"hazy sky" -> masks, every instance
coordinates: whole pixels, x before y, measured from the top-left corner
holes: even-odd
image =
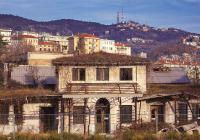
[[[40,21],[44,21],[56,19],[75,19],[87,21],[92,21],[99,22],[105,24],[111,24],[116,22],[116,13],[123,8],[124,10],[124,15],[126,20],[132,20],[143,24],[147,24],[156,27],[174,27],[182,29],[193,32],[200,33],[200,0],[0,0],[0,13],[5,14],[12,14],[36,20]]]

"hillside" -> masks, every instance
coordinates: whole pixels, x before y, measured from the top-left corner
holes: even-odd
[[[2,14],[0,14],[0,28],[10,28],[18,31],[25,30],[41,32],[46,32],[54,34],[58,33],[62,35],[70,35],[78,33],[94,33],[94,34],[104,38],[112,39],[125,42],[129,39],[135,37],[150,40],[161,42],[175,42],[186,36],[190,34],[191,33],[180,30],[172,28],[166,29],[165,30],[161,29],[156,29],[152,27],[145,25],[144,25],[131,21],[124,23],[115,24],[109,25],[99,24],[101,23],[89,22],[81,21],[69,19],[65,19],[49,21],[43,22],[35,21],[17,16]]]
[[[157,56],[163,54],[166,52],[164,48],[170,47],[167,52],[169,53],[177,53],[187,50],[185,47],[182,48],[180,43],[182,38],[186,37],[190,35],[196,35],[196,34],[177,29],[173,28],[163,29],[159,29],[142,24],[132,21],[130,21],[123,23],[109,25],[99,24],[101,23],[81,21],[70,19],[63,19],[43,22],[37,21],[32,20],[17,16],[12,15],[0,14],[0,28],[10,28],[15,31],[19,31],[23,30],[39,32],[45,32],[55,34],[59,33],[61,35],[71,35],[79,33],[89,33],[94,34],[103,38],[112,39],[118,41],[126,42],[128,41],[134,52],[140,51],[144,51],[149,53],[151,58],[156,59]],[[138,42],[134,40],[139,38],[145,42]],[[177,50],[175,51],[169,52],[172,50]],[[178,47],[180,49],[174,49]],[[161,52],[160,54],[156,53]]]

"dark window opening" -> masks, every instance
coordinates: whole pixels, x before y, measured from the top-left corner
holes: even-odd
[[[15,118],[15,122],[18,126],[19,125],[23,123],[23,105],[19,104],[15,105],[14,106],[14,110]]]
[[[75,81],[85,81],[85,68],[73,68],[72,71],[72,80]]]
[[[124,80],[124,81],[128,80],[132,80],[132,68],[121,68],[120,71],[120,80]]]
[[[187,106],[188,108],[187,104],[183,103],[179,103],[178,106],[179,117],[179,121],[183,122],[186,121],[187,121],[188,117],[188,110]]]
[[[124,105],[120,106],[120,122],[123,123],[131,123],[132,121],[132,106],[130,105]]]
[[[193,112],[192,117],[194,119],[198,119],[200,116],[200,108],[199,104],[192,104],[192,114]]]
[[[109,79],[109,69],[107,68],[97,68],[96,71],[96,80],[99,81],[108,81]]]
[[[158,122],[163,122],[164,120],[164,106],[162,105],[152,105],[150,106],[151,116],[151,120],[154,121],[157,119],[158,119]]]
[[[73,111],[73,123],[76,124],[84,124],[84,114],[85,110],[84,112],[84,106],[74,106]]]
[[[156,114],[156,109],[152,109],[151,112],[151,119],[155,120],[156,119],[156,115],[155,112]]]
[[[0,124],[4,125],[8,124],[9,120],[8,122],[9,112],[9,105],[7,104],[0,104]]]

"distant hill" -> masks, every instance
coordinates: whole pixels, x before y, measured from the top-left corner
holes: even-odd
[[[103,38],[112,39],[118,41],[127,42],[128,39],[130,44],[131,45],[137,49],[137,48],[141,48],[143,50],[148,51],[146,52],[151,51],[160,46],[168,46],[165,44],[177,44],[181,42],[181,39],[189,35],[196,35],[196,34],[173,28],[163,29],[159,29],[142,24],[136,23],[138,22],[131,21],[123,23],[108,25],[106,25],[94,22],[89,22],[70,19],[64,19],[48,21],[44,22],[36,21],[17,16],[4,14],[0,14],[0,28],[10,28],[15,31],[19,31],[23,30],[39,32],[45,32],[55,34],[59,33],[61,35],[71,35],[79,33],[89,33],[94,34]],[[149,40],[152,42],[150,43],[142,43],[136,44],[132,42],[132,38],[141,38],[145,40]],[[163,47],[160,48],[163,49]]]
[[[165,30],[161,29],[156,29],[152,27],[145,25],[144,25],[131,21],[124,23],[114,24],[110,25],[106,25],[98,23],[92,22],[81,21],[69,19],[53,20],[54,21],[41,22],[28,19],[17,16],[12,15],[0,14],[0,28],[11,28],[11,29],[19,31],[24,30],[40,32],[46,32],[54,34],[58,33],[62,35],[70,35],[80,33],[94,33],[94,34],[104,38],[112,39],[125,42],[129,39],[135,37],[152,40],[160,42],[173,42],[181,39],[181,38],[191,34],[191,33],[177,29],[171,28]]]

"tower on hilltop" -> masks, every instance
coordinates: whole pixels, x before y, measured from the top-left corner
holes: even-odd
[[[117,11],[117,24],[125,22],[124,21],[124,12],[123,7],[121,11]]]

